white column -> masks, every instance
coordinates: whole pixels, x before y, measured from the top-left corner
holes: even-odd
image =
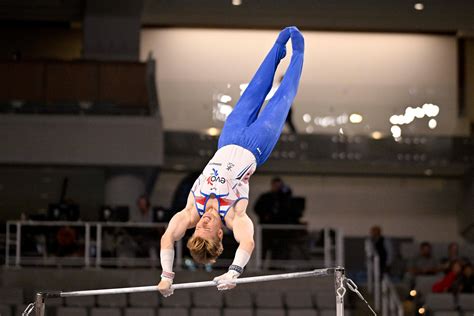
[[[380,263],[380,259],[377,253],[374,257],[373,265],[374,271],[374,293],[375,309],[376,311],[380,311],[381,299],[381,278]]]
[[[367,269],[367,285],[368,291],[371,295],[373,292],[373,261],[372,256],[373,258],[373,252],[372,245],[369,239],[366,239],[365,242],[366,263]]]

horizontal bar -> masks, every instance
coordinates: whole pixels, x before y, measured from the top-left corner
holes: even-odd
[[[333,275],[337,269],[343,269],[341,268],[324,268],[322,269],[317,269],[310,271],[261,276],[247,277],[234,280],[236,284],[240,284],[271,281],[309,277],[317,277]],[[89,296],[115,294],[120,294],[133,293],[159,291],[157,285],[152,286],[132,287],[107,289],[91,290],[67,292],[59,292],[59,297],[66,297]],[[212,287],[218,285],[213,281],[204,281],[198,282],[176,284],[172,285],[172,289],[176,290],[179,289],[185,289],[207,287]],[[48,292],[44,292],[47,297],[52,297]]]

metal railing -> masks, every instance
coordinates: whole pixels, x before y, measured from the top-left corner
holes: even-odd
[[[115,257],[108,260],[103,258],[102,252],[103,248],[103,236],[105,228],[124,228],[153,229],[166,228],[166,224],[162,223],[142,223],[120,222],[92,222],[70,221],[7,221],[6,228],[5,267],[9,267],[13,266],[18,268],[24,265],[61,265],[85,267],[99,267],[105,264],[118,265],[121,263],[126,266],[151,265],[150,259],[133,257],[125,258],[119,258]],[[48,253],[46,245],[43,245],[44,252],[35,256],[26,256],[22,254],[22,242],[24,239],[24,227],[45,227],[56,228],[66,226],[74,227],[84,232],[83,249],[83,257],[62,257],[52,256]],[[182,242],[176,242],[177,254],[176,264],[182,264]],[[10,254],[14,251],[14,257]],[[95,234],[95,239],[91,236]]]
[[[123,229],[135,229],[140,231],[138,235],[148,230],[160,229],[164,231],[166,223],[99,222],[38,221],[7,221],[6,229],[5,267],[19,267],[27,265],[45,266],[50,265],[59,265],[85,267],[122,266],[134,267],[139,266],[159,266],[159,236],[158,232],[153,246],[157,249],[155,257],[138,258],[135,256],[103,255],[108,252],[105,239],[112,237],[116,239],[116,231]],[[248,266],[256,270],[264,268],[264,263],[270,261],[270,267],[283,268],[298,268],[320,266],[344,266],[344,250],[342,230],[338,229],[322,228],[322,234],[323,238],[322,245],[315,247],[310,245],[311,241],[308,236],[312,233],[305,225],[280,225],[265,224],[256,226],[255,241],[255,254]],[[83,239],[78,245],[83,251],[83,255],[79,257],[58,257],[49,253],[46,245],[42,245],[43,252],[30,256],[26,255],[22,250],[22,244],[25,238],[26,227],[45,227],[56,228],[70,226],[83,233]],[[281,259],[277,257],[265,260],[265,256],[262,252],[265,232],[275,232],[278,236],[278,231],[283,232],[285,249],[299,250],[309,253],[311,257],[294,258],[290,257]],[[176,242],[176,255],[175,262],[177,269],[183,266],[184,261],[183,254],[183,241]],[[231,262],[232,258],[222,258],[221,263]],[[51,231],[37,232],[37,234],[51,233]],[[297,236],[292,240],[285,237]],[[298,231],[302,233],[291,234]],[[300,237],[304,236],[304,242]],[[280,246],[279,251],[283,252]]]
[[[381,302],[382,312],[382,316],[404,316],[404,310],[397,291],[394,285],[390,279],[386,274],[382,279],[381,284],[382,289]]]
[[[367,277],[367,287],[369,294],[372,294],[375,309],[377,312],[381,312],[382,316],[403,316],[404,314],[403,306],[401,302],[397,290],[387,274],[385,274],[380,269],[380,258],[369,239],[368,238],[365,242]]]

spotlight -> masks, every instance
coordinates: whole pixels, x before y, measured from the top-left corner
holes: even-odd
[[[395,125],[391,127],[391,132],[394,138],[399,138],[401,135],[401,128],[399,126]]]
[[[411,297],[415,297],[417,295],[417,291],[415,290],[411,290],[409,294],[410,294]]]
[[[422,3],[417,3],[414,5],[414,9],[418,11],[420,11],[424,10],[424,4]]]
[[[426,311],[424,307],[422,307],[418,309],[418,313],[422,315],[425,314]]]
[[[424,172],[424,173],[426,176],[430,176],[433,175],[433,170],[431,169],[426,169]]]
[[[242,3],[242,1],[240,0],[232,0],[232,5],[236,6],[240,6]]]
[[[206,133],[210,136],[217,136],[219,134],[220,130],[218,128],[212,127],[208,129],[207,128]]]
[[[350,115],[349,119],[351,123],[356,124],[361,123],[363,119],[363,116],[359,114],[355,113],[354,113]]]
[[[382,134],[382,133],[378,131],[374,131],[371,135],[373,139],[377,140],[381,139],[383,135]]]

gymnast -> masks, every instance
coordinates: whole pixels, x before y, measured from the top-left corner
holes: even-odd
[[[173,280],[174,243],[182,238],[186,230],[195,227],[194,233],[187,244],[193,258],[198,263],[214,263],[223,250],[222,242],[224,226],[233,231],[234,238],[239,244],[233,262],[226,273],[213,279],[219,290],[227,290],[236,287],[234,280],[241,275],[251,256],[254,246],[253,234],[254,230],[253,223],[246,213],[249,191],[249,179],[256,169],[268,159],[281,134],[287,115],[296,95],[302,70],[304,53],[304,39],[297,27],[287,27],[281,31],[276,41],[226,121],[218,142],[218,149],[194,184],[189,194],[186,207],[174,215],[161,239],[161,247],[160,256],[162,269],[161,280],[157,288],[165,298],[173,294],[172,284]],[[286,54],[285,45],[291,37],[293,52],[290,64],[278,89],[265,108],[259,113],[266,97],[272,86],[276,69]]]

